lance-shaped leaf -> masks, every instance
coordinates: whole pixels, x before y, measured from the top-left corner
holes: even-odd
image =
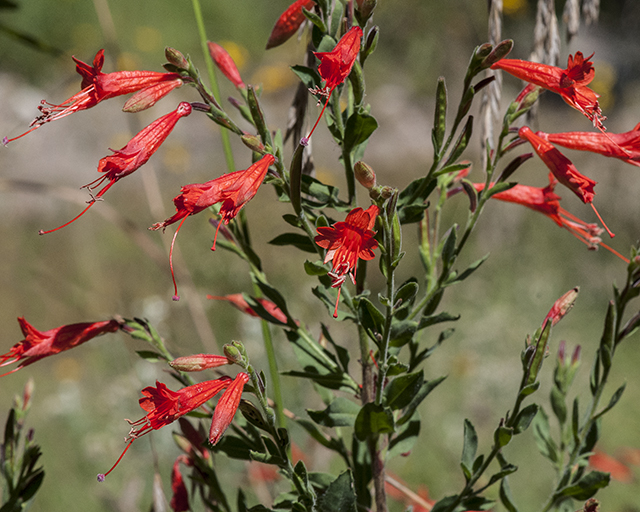
[[[363,441],[370,437],[382,434],[389,434],[394,432],[395,428],[393,416],[391,409],[372,403],[367,403],[361,409],[356,419],[355,426],[355,435],[358,440]]]
[[[337,397],[324,411],[316,411],[307,409],[307,413],[317,424],[328,427],[353,426],[360,410],[360,406],[354,402],[344,397]]]
[[[384,391],[384,395],[387,405],[393,410],[398,410],[407,407],[420,391],[424,380],[424,375],[422,370],[415,373],[398,376],[391,381]]]
[[[293,156],[290,168],[290,198],[293,208],[297,215],[301,215],[301,198],[302,176],[302,166],[304,147],[302,144],[298,144]]]
[[[347,121],[345,129],[344,143],[344,148],[347,152],[351,152],[354,148],[368,140],[368,139],[377,128],[378,124],[375,118],[368,114],[361,114],[357,112],[354,112]]]
[[[475,457],[477,451],[478,441],[476,430],[470,420],[465,419],[464,424],[464,438],[462,455],[461,460],[461,467],[467,481],[472,477],[472,468]]]
[[[330,484],[325,492],[318,498],[318,508],[320,512],[356,512],[356,497],[354,489],[354,482],[351,470],[349,469],[341,474]]]

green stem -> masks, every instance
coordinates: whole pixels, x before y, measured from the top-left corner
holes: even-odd
[[[267,356],[275,406],[277,425],[286,428],[286,418],[284,414],[283,400],[282,395],[280,377],[277,361],[270,329],[267,321],[261,318],[261,325],[264,345]],[[254,292],[259,299],[262,295],[258,286],[254,284]]]
[[[211,87],[214,98],[220,103],[220,95],[214,68],[214,64],[209,52],[207,43],[208,41],[206,34],[202,12],[199,0],[192,0],[193,9],[203,53],[207,69]],[[227,166],[229,171],[232,172],[236,170],[228,132],[222,129],[220,133]]]

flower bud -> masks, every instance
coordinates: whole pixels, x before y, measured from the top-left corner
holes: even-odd
[[[153,106],[158,101],[174,89],[179,87],[183,84],[183,80],[177,77],[176,79],[159,83],[142,89],[132,96],[124,105],[122,111],[130,113],[136,113],[147,109]]]
[[[389,199],[392,195],[394,191],[393,187],[387,186],[385,186],[380,189],[380,195],[384,200]]]
[[[170,362],[169,365],[176,370],[186,372],[195,372],[217,367],[233,363],[225,356],[206,354],[197,354],[195,355],[180,357]]]
[[[165,56],[168,62],[173,65],[177,68],[181,70],[189,70],[189,64],[187,60],[181,52],[171,47],[165,47]]]
[[[248,358],[244,346],[241,342],[233,341],[229,344],[225,344],[223,348],[225,355],[228,359],[234,363],[239,365],[244,368],[248,363]]]
[[[258,136],[247,134],[241,136],[241,141],[249,148],[253,151],[263,154],[265,153],[265,147]]]
[[[208,48],[211,56],[216,65],[225,76],[228,79],[234,84],[236,88],[246,88],[234,61],[227,51],[220,45],[214,42],[208,42]]]
[[[375,173],[371,167],[362,161],[357,161],[354,166],[354,171],[355,177],[360,184],[367,189],[370,190],[376,185],[376,177]]]
[[[360,20],[365,21],[370,17],[377,4],[377,0],[356,0],[357,8]]]
[[[576,287],[566,293],[556,301],[544,320],[543,327],[547,320],[551,321],[552,326],[556,325],[566,314],[573,306],[579,291],[579,287]]]

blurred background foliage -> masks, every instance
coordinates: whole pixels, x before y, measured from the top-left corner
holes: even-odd
[[[208,301],[203,296],[251,291],[244,264],[222,250],[208,250],[214,231],[202,215],[184,223],[176,261],[183,300],[172,304],[167,249],[172,233],[150,233],[145,228],[167,217],[181,185],[209,180],[225,171],[218,128],[197,114],[180,123],[169,139],[145,167],[116,186],[82,220],[55,234],[39,238],[36,231],[60,225],[78,212],[88,197],[78,187],[95,179],[96,163],[112,148],[122,147],[133,133],[184,100],[198,99],[186,86],[150,110],[134,116],[121,113],[119,99],[44,127],[0,152],[0,353],[22,339],[15,317],[22,316],[43,331],[67,323],[107,319],[113,315],[146,317],[156,326],[175,355],[217,350],[231,339],[241,339],[259,366],[263,352],[258,320],[243,316],[227,304]],[[450,375],[424,406],[421,438],[411,457],[394,460],[389,469],[414,489],[425,486],[435,498],[461,487],[459,464],[463,418],[470,417],[481,433],[481,448],[490,446],[489,434],[513,399],[510,392],[519,381],[520,353],[526,333],[533,333],[556,298],[576,284],[582,288],[575,309],[554,331],[553,350],[560,339],[583,346],[583,366],[578,378],[584,389],[613,281],[623,281],[625,266],[606,251],[589,252],[573,238],[537,213],[499,202],[489,205],[467,251],[468,263],[490,251],[490,260],[462,287],[447,290],[445,309],[463,316],[445,347],[427,363],[427,378]],[[105,337],[1,379],[0,405],[5,411],[30,374],[36,379],[35,403],[28,421],[42,447],[46,478],[32,511],[146,510],[150,501],[152,474],[159,471],[169,492],[170,465],[177,453],[168,428],[134,444],[124,462],[105,484],[97,485],[94,475],[107,469],[121,451],[128,428],[122,418],[140,418],[139,390],[159,379],[174,387],[160,366],[140,360],[134,351],[146,348],[119,334]],[[19,135],[35,115],[40,99],[58,102],[76,92],[79,82],[70,55],[90,62],[98,49],[107,48],[105,72],[121,69],[161,70],[164,46],[173,46],[203,63],[190,3],[170,0],[58,0],[26,0],[0,10],[0,135]],[[380,26],[380,46],[367,63],[367,95],[381,127],[372,138],[364,160],[376,169],[379,183],[402,187],[429,169],[431,152],[430,134],[436,77],[445,76],[451,97],[455,99],[472,48],[487,40],[486,0],[380,0],[373,22]],[[263,48],[275,20],[290,0],[203,1],[209,39],[223,43],[237,61],[246,82],[264,85],[263,102],[270,127],[283,127],[297,81],[287,68],[302,61],[304,46],[293,41],[266,53]],[[599,25],[581,28],[577,38],[562,47],[561,65],[569,52],[595,53],[595,88],[601,95],[611,132],[628,131],[640,121],[640,10],[636,0],[603,1]],[[280,218],[289,208],[275,202],[272,191],[265,187],[245,210],[267,274],[293,304],[293,313],[319,331],[318,322],[329,322],[329,316],[309,292],[314,280],[301,271],[305,255],[266,244],[284,229]],[[618,161],[566,152],[580,170],[599,182],[595,204],[617,236],[610,244],[625,254],[638,237],[639,170]],[[623,401],[605,420],[601,449],[613,455],[629,447],[640,449],[640,412],[639,351],[631,339],[616,359],[610,391],[629,378]],[[522,467],[511,479],[512,490],[523,511],[538,510],[554,476],[527,433],[526,439],[509,448],[509,460]],[[531,49],[535,8],[534,0],[504,0],[503,37],[516,39],[512,57],[527,58]],[[585,119],[548,93],[543,96],[536,127],[548,131],[590,130]],[[268,490],[263,474],[220,456],[221,478],[232,489],[239,485],[258,496]],[[320,179],[340,186],[338,152],[326,130],[316,135],[314,157]],[[640,485],[615,482],[599,496],[608,511],[638,511]],[[303,416],[305,408],[320,408],[321,402],[299,381],[285,379],[286,407]],[[312,470],[337,469],[338,464],[293,427],[293,434]],[[523,184],[542,186],[547,180],[544,165],[533,159],[513,177]],[[295,368],[295,358],[280,332],[276,336],[280,369]],[[594,221],[592,211],[562,190],[564,207],[585,220]],[[451,200],[446,214],[462,222],[468,204],[462,195]],[[399,279],[421,274],[418,258],[410,252]],[[250,153],[235,141],[237,168],[247,168]],[[505,76],[504,104],[518,92],[519,83]],[[350,331],[332,325],[333,336],[351,347]],[[411,225],[405,232],[405,248],[418,239]],[[220,83],[223,97],[235,92],[227,82]],[[550,385],[553,364],[550,358],[545,370]],[[373,265],[370,272],[374,291],[377,283]],[[479,143],[472,148],[478,163]]]

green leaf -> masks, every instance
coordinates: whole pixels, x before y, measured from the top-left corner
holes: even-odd
[[[460,315],[453,315],[443,312],[436,315],[427,316],[423,316],[420,320],[418,327],[418,330],[420,330],[433,325],[444,322],[452,321],[456,321],[460,319]]]
[[[312,287],[312,293],[321,300],[326,307],[329,314],[333,315],[334,310],[336,301],[336,296],[332,295],[328,292],[327,288],[321,287]],[[338,314],[337,321],[350,320],[355,320],[356,316],[349,310],[349,311],[342,309],[338,309]]]
[[[557,445],[550,435],[550,427],[548,417],[543,408],[540,408],[538,413],[533,420],[533,431],[537,446],[541,454],[556,464],[559,458]]]
[[[507,476],[517,471],[517,466],[511,464],[507,464],[502,466],[501,470],[497,473],[491,476],[489,483],[490,486],[497,482],[503,479]]]
[[[292,161],[290,167],[290,200],[295,212],[299,216],[302,210],[301,205],[302,170],[304,146],[299,143],[292,157]]]
[[[349,469],[338,476],[328,487],[324,494],[321,495],[318,500],[318,510],[321,512],[356,512],[356,495],[354,489],[354,483],[351,470]]]
[[[417,408],[428,395],[435,388],[446,379],[446,375],[438,378],[423,382],[420,388],[406,408],[404,413],[397,422],[398,425],[402,425],[408,421],[413,415]]]
[[[317,252],[313,243],[308,236],[297,233],[284,233],[269,241],[269,244],[277,246],[285,246],[290,245],[304,251],[316,254]]]
[[[295,418],[296,423],[303,427],[311,437],[325,447],[336,452],[346,455],[346,451],[340,441],[333,438],[327,438],[313,422],[309,420],[301,418]]]
[[[470,420],[466,419],[464,421],[464,440],[461,461],[461,466],[467,480],[470,480],[472,474],[471,469],[477,452],[478,440],[477,434],[473,425]]]
[[[500,490],[499,494],[501,502],[508,512],[519,512],[517,507],[513,502],[512,496],[506,477],[501,482]]]
[[[532,394],[533,393],[540,387],[540,382],[535,382],[535,383],[525,386],[520,390],[519,396],[521,399]]]
[[[323,33],[327,33],[327,28],[321,17],[313,12],[308,10],[304,7],[302,7],[302,12],[306,18],[310,21]]]
[[[286,302],[283,296],[272,286],[264,281],[265,280],[254,272],[251,272],[252,281],[259,287],[264,296],[276,305],[285,315],[289,320],[289,325],[294,328],[296,325],[288,310]]]
[[[317,424],[328,427],[353,426],[360,410],[360,406],[354,402],[343,397],[337,397],[325,410],[319,411],[306,409],[309,415]]]
[[[617,404],[621,397],[626,387],[626,382],[618,388],[612,396],[608,405],[593,418],[595,419],[599,418],[603,415],[610,410]]]
[[[413,281],[410,281],[403,284],[396,292],[394,297],[393,302],[395,309],[394,314],[397,314],[401,310],[406,308],[410,306],[418,291],[419,287],[417,283]]]
[[[494,442],[497,448],[501,448],[509,444],[514,434],[514,429],[502,426],[500,426],[495,430],[494,435]]]
[[[314,89],[322,84],[322,79],[318,73],[316,69],[298,65],[290,67],[291,69],[298,78],[303,82],[307,89]]]
[[[444,140],[446,129],[447,94],[447,92],[444,78],[440,77],[437,82],[436,97],[436,102],[432,132],[432,142],[434,149],[434,154],[439,155]]]
[[[387,405],[393,410],[398,410],[407,407],[420,391],[424,380],[424,375],[422,370],[418,372],[395,377],[384,390],[384,395]]]
[[[353,381],[347,378],[343,373],[323,374],[312,372],[290,371],[281,373],[284,375],[308,379],[320,385],[329,389],[337,390],[341,389],[346,391],[355,392],[356,390],[353,385]]]
[[[537,414],[539,410],[539,406],[536,404],[530,404],[521,410],[518,414],[515,420],[514,434],[519,434],[525,431],[529,426]]]
[[[377,128],[378,124],[375,118],[371,115],[354,112],[348,119],[346,124],[344,140],[343,144],[346,151],[350,152],[357,146],[366,141]]]
[[[418,413],[416,410],[411,418],[401,426],[397,427],[395,435],[390,440],[386,457],[388,461],[395,456],[405,454],[410,452],[418,438],[420,431],[420,418]]]
[[[450,285],[464,280],[470,276],[474,272],[488,259],[489,255],[487,254],[480,259],[474,262],[466,269],[461,273],[457,275],[452,279],[447,281],[446,285]]]
[[[318,276],[327,274],[328,270],[320,261],[316,262],[311,262],[307,259],[304,264],[304,268],[307,275],[312,276]]]
[[[567,497],[582,501],[586,500],[593,496],[598,490],[609,485],[610,481],[610,474],[597,471],[592,471],[580,479],[577,483],[563,488],[559,490],[554,494],[554,498]]]
[[[339,190],[335,187],[327,185],[308,175],[304,174],[301,177],[301,189],[303,194],[308,197],[303,198],[302,202],[308,207],[318,209],[324,208],[329,206],[341,211],[347,211],[351,207],[338,198]]]
[[[550,393],[550,398],[552,409],[560,424],[562,425],[566,422],[567,416],[567,407],[565,402],[566,396],[558,387],[554,385]]]
[[[391,409],[372,403],[367,403],[361,409],[356,419],[355,426],[355,435],[358,440],[363,441],[371,436],[375,436],[381,434],[389,434],[394,432],[395,428],[393,416]]]
[[[402,321],[396,321],[398,320],[392,322],[390,336],[390,347],[400,347],[405,345],[412,340],[413,336],[417,330],[418,326],[418,322],[408,320]]]
[[[487,196],[489,198],[499,193],[503,192],[512,188],[517,184],[515,183],[510,183],[500,182],[502,183],[498,183],[491,187],[488,191],[484,192]]]
[[[469,116],[466,123],[464,128],[456,142],[445,165],[449,165],[455,163],[462,154],[466,148],[470,139],[472,134],[473,124],[473,116]]]
[[[379,343],[378,337],[376,335],[380,336],[384,333],[385,316],[375,307],[371,301],[364,297],[360,299],[358,307],[359,320],[361,324],[375,343]]]

